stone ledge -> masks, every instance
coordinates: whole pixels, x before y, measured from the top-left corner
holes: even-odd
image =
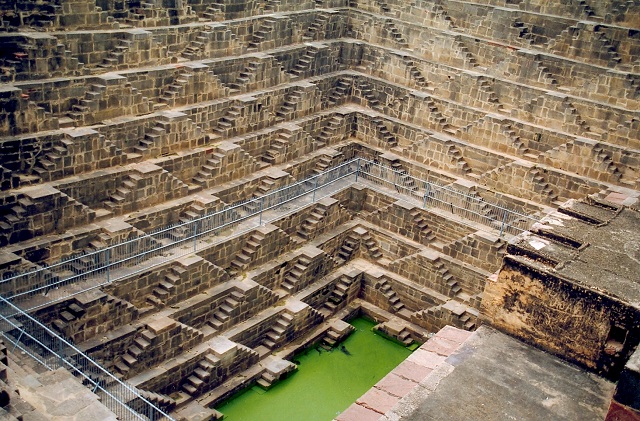
[[[409,395],[419,386],[429,388],[428,384],[439,381],[440,366],[448,365],[445,360],[458,349],[473,333],[450,326],[445,326],[404,361],[337,417],[335,421],[352,421],[377,420],[393,408],[403,398]],[[430,382],[431,374],[434,373],[434,379]],[[451,370],[444,370],[448,373]]]

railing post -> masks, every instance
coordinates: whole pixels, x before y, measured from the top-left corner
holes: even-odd
[[[106,280],[108,284],[110,281],[110,248],[108,248],[105,250],[106,256],[106,260],[105,258],[106,264]]]
[[[507,214],[506,210],[503,210],[503,217],[500,232],[499,237],[501,238],[503,234],[505,226],[507,215]]]
[[[425,193],[423,199],[423,208],[426,208],[427,202],[430,192],[430,184],[428,183],[426,183],[425,189]]]
[[[319,175],[316,175],[312,199],[312,203],[316,203],[315,202],[316,191],[318,187],[318,181]]]
[[[259,226],[262,226],[263,210],[263,205],[264,197],[263,195],[260,199],[259,217]]]
[[[58,354],[60,362],[60,366],[63,367],[64,367],[63,353],[62,350],[63,350],[62,341],[58,340]]]
[[[196,252],[197,250],[197,221],[194,220],[193,223],[193,251]]]
[[[20,342],[21,338],[24,333],[24,325],[23,327],[20,331],[20,334],[16,340],[14,344],[14,347],[11,352],[14,353],[16,348],[17,347],[19,342]]]
[[[357,167],[355,181],[356,182],[358,181],[358,177],[360,172],[360,163],[361,159],[359,158],[358,157],[357,163]]]

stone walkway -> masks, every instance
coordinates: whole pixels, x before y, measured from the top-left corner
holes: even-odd
[[[450,326],[446,326],[442,329],[415,351],[405,360],[335,419],[338,421],[369,421],[377,420],[397,406],[402,398],[416,392],[420,388],[430,384],[436,386],[443,373],[442,368],[447,357],[451,355],[473,333]]]
[[[486,326],[481,327],[473,333],[446,326],[424,344],[402,363],[335,419],[338,421],[396,421],[521,420],[534,421],[567,420],[583,421],[604,419],[615,385],[604,379],[580,369],[544,352],[528,346],[517,340]]]

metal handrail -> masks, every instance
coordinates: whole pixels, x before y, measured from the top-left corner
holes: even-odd
[[[8,318],[0,313],[0,331],[5,340],[9,343],[20,349],[49,370],[64,367],[71,372],[80,376],[83,382],[93,387],[93,392],[104,394],[106,399],[102,399],[102,403],[121,419],[150,420],[158,420],[164,417],[168,420],[174,419],[142,396],[136,388],[124,382],[116,377],[73,345],[33,317],[0,296],[0,306],[12,308],[22,322],[18,322],[17,318]],[[131,408],[127,403],[139,399],[143,404],[142,411]],[[40,348],[43,355],[34,352],[32,347],[25,345],[29,342],[35,343]],[[105,384],[113,384],[116,388],[106,389]],[[24,326],[26,322],[32,330],[28,332]],[[51,339],[51,345],[44,340],[45,336]],[[16,338],[10,332],[17,334]]]
[[[23,291],[8,287],[10,294],[4,297],[14,302],[21,297],[32,296],[39,293],[46,295],[52,289],[91,278],[102,279],[97,286],[112,282],[132,274],[117,276],[112,273],[116,268],[138,266],[143,262],[168,252],[173,251],[172,259],[198,251],[198,239],[232,226],[259,215],[261,224],[263,213],[321,189],[344,178],[354,174],[362,180],[380,183],[395,187],[399,192],[421,199],[424,207],[430,206],[451,211],[459,208],[472,220],[496,228],[499,222],[500,236],[505,232],[516,234],[527,229],[518,227],[532,224],[537,221],[529,216],[460,192],[450,187],[412,177],[406,173],[363,158],[355,158],[331,169],[296,183],[278,189],[261,196],[238,203],[226,206],[221,210],[181,223],[162,228],[129,240],[97,250],[68,258],[56,263],[10,276],[0,282],[0,288],[24,280],[34,285]],[[488,210],[488,215],[477,212],[480,206]],[[190,243],[194,246],[183,250],[176,249]],[[463,202],[464,206],[454,205],[457,200]],[[513,221],[522,221],[515,226]],[[164,263],[160,261],[151,267]],[[150,266],[146,266],[143,270],[148,270]]]

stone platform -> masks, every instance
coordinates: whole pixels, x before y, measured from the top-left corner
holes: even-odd
[[[379,420],[383,421],[470,420],[604,420],[614,388],[613,383],[591,374],[486,326],[481,327],[472,334],[449,326],[442,329],[338,417],[337,421],[360,421]]]

